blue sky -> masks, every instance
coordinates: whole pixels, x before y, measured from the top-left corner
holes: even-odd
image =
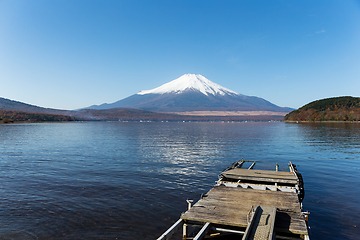
[[[305,1],[296,0],[280,1],[240,0],[214,1],[176,0],[172,1],[128,0],[105,1],[79,0],[75,1],[57,0],[0,0],[0,97],[16,100],[44,107],[63,109],[76,109],[96,104],[111,103],[141,91],[155,88],[188,73],[197,73],[220,85],[242,94],[261,97],[279,106],[297,108],[309,102],[323,98],[341,96],[360,96],[360,1],[343,0]]]

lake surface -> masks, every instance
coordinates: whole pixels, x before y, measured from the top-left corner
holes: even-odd
[[[310,211],[311,239],[359,239],[360,229],[360,123],[333,123],[295,124],[275,122],[265,123],[218,123],[92,122],[78,123],[53,123],[0,125],[0,239],[157,239],[187,208],[186,198],[197,200],[213,186],[219,173],[232,163],[240,159],[262,161],[254,167],[260,169],[274,169],[277,162],[281,170],[288,171],[288,161],[295,163],[305,182],[304,210]]]

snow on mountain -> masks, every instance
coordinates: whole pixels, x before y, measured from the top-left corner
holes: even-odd
[[[151,90],[147,90],[141,91],[136,94],[140,95],[151,94],[155,94],[174,93],[179,94],[186,91],[191,90],[199,91],[205,95],[224,95],[228,94],[233,95],[242,95],[229,89],[223,87],[209,80],[203,76],[199,74],[186,74],[178,78],[165,84],[161,85],[161,86]]]
[[[203,76],[198,74],[186,74],[154,89],[150,90],[141,91],[128,97],[112,103],[106,103],[99,105],[94,105],[87,108],[92,109],[131,108],[159,112],[176,112],[199,111],[266,111],[289,112],[291,109],[279,107],[264,99],[253,96],[247,96],[233,91],[223,87],[207,79]]]

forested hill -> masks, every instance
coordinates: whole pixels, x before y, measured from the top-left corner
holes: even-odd
[[[356,97],[345,96],[341,97],[329,98],[315,101],[305,105],[297,110],[295,110],[289,113],[284,117],[285,121],[360,121],[360,98]]]
[[[35,113],[51,114],[62,115],[70,115],[71,111],[65,110],[52,109],[50,108],[45,108],[21,102],[0,97],[0,110],[6,110],[22,112]]]
[[[69,121],[73,121],[77,120],[74,117],[62,115],[49,114],[39,113],[33,113],[23,112],[17,111],[3,110],[0,109],[0,123],[4,123],[23,122],[58,122]]]

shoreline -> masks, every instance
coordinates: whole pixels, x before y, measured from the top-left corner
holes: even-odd
[[[295,121],[285,120],[282,122],[291,123],[360,123],[360,121],[332,121],[334,120],[326,121]]]
[[[8,124],[12,124],[27,123],[65,123],[76,122],[80,122],[78,121],[18,121],[6,122],[0,121],[0,125],[4,124],[4,125]]]
[[[193,116],[212,117],[226,117],[247,116],[284,116],[288,113],[286,112],[265,111],[187,111],[183,112],[166,112],[164,113],[173,114],[187,116]]]

